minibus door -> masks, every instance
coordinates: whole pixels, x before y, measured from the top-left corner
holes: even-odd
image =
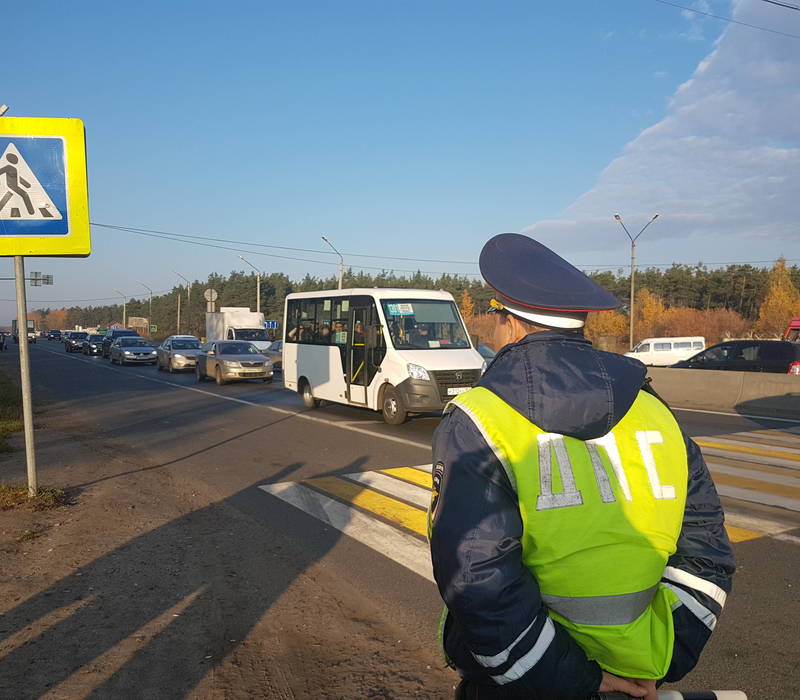
[[[368,357],[367,336],[367,330],[370,314],[370,300],[361,301],[357,298],[351,298],[351,304],[347,351],[347,371],[348,393],[349,403],[366,406],[367,402],[368,371],[367,362]]]

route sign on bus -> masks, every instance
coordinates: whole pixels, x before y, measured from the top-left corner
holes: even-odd
[[[81,120],[70,118],[40,118],[0,117],[0,256],[87,256],[91,253],[84,126]]]

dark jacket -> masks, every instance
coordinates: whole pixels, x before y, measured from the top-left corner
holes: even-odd
[[[535,576],[522,564],[520,539],[523,528],[516,495],[500,463],[471,419],[457,407],[443,419],[435,434],[433,446],[434,480],[439,482],[432,509],[431,551],[436,582],[449,611],[444,629],[446,653],[465,679],[499,688],[496,678],[503,677],[502,697],[553,698],[589,698],[599,685],[602,671],[556,622],[553,635]],[[638,360],[595,350],[585,338],[569,333],[550,331],[531,335],[499,352],[479,382],[543,430],[587,440],[606,435],[629,410],[645,381],[646,369]],[[676,638],[672,662],[665,680],[678,680],[694,667],[719,615],[735,569],[718,496],[698,446],[684,434],[688,457],[688,492],[682,530],[675,553],[668,562],[663,581],[679,594],[684,604],[674,610]]]

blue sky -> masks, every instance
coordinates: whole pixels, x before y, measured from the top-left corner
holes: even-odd
[[[283,271],[293,277],[334,274],[336,259],[319,239],[325,233],[342,252],[475,262],[484,240],[502,231],[527,231],[580,266],[626,264],[629,242],[610,216],[618,210],[635,229],[654,211],[662,212],[637,249],[640,263],[791,259],[797,243],[795,184],[800,173],[800,41],[706,18],[651,0],[577,1],[573,3],[456,1],[206,2],[68,3],[31,1],[6,9],[3,77],[0,98],[14,116],[80,117],[86,124],[91,218],[95,222],[314,249],[318,254],[283,253],[322,261],[311,263],[245,254],[266,272]],[[236,253],[94,228],[92,255],[86,259],[29,259],[28,269],[55,274],[55,286],[29,290],[29,307],[70,305],[75,300],[115,297],[114,289],[142,295],[141,279],[159,292],[179,283],[171,268],[194,280],[244,267]],[[698,9],[800,35],[800,14],[755,0],[684,0]],[[476,265],[345,258],[347,265],[476,273]],[[13,317],[13,283],[0,282],[0,325]],[[12,275],[11,259],[0,257],[0,277]]]

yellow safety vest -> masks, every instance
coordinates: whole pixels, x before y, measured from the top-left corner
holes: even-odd
[[[656,679],[665,676],[672,656],[674,640],[672,610],[680,604],[676,595],[660,583],[668,557],[674,552],[681,528],[686,497],[688,466],[684,440],[673,415],[659,400],[642,390],[624,418],[604,437],[587,441],[543,431],[489,390],[478,386],[452,401],[470,417],[500,461],[516,491],[523,525],[522,543],[523,563],[535,575],[550,616],[562,625],[587,654],[609,672],[623,676]]]

